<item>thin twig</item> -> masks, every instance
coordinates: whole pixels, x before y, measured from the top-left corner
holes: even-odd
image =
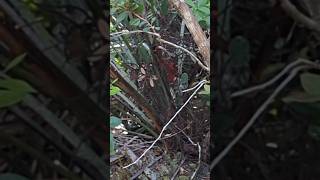
[[[156,36],[160,38],[160,35],[158,33],[154,33],[152,32],[139,30],[131,31],[124,30],[124,31],[112,33],[110,35],[112,40],[113,39],[119,37],[123,35],[138,33],[145,33],[150,34]]]
[[[186,159],[186,157],[183,157],[183,158],[180,163],[176,169],[174,173],[170,179],[171,180],[175,180],[175,178],[177,175],[179,171],[181,166],[182,166]]]
[[[195,55],[188,50],[180,46],[165,40],[161,39],[162,38],[157,38],[158,41],[164,43],[165,43],[180,49],[184,51],[190,55],[199,65],[201,67],[207,71],[209,72],[210,71],[209,67],[205,66]]]
[[[265,89],[267,87],[274,83],[278,80],[295,66],[301,63],[303,63],[311,65],[317,66],[317,64],[308,60],[299,58],[301,59],[299,59],[287,65],[280,73],[270,80],[262,84],[252,87],[242,90],[236,92],[231,94],[231,96],[232,98],[244,95],[245,94],[259,90]]]
[[[151,167],[151,166],[162,158],[162,156],[156,158],[155,159],[144,167],[142,168],[129,179],[132,180],[133,180],[140,176],[147,168]]]
[[[145,33],[153,35],[158,37],[157,39],[158,41],[163,43],[168,44],[175,47],[176,48],[178,48],[184,51],[189,54],[192,58],[191,59],[195,60],[196,63],[205,70],[209,72],[210,70],[210,68],[206,66],[202,63],[200,59],[199,59],[192,53],[188,50],[182,47],[171,42],[167,41],[163,39],[161,39],[161,36],[157,33],[150,32],[148,31],[136,30],[134,31],[125,31],[113,33],[110,34],[112,39],[123,35],[137,33]]]
[[[286,11],[286,13],[296,21],[304,25],[308,28],[315,30],[318,32],[320,32],[320,24],[311,18],[308,17],[302,13],[288,0],[280,0],[282,8]]]
[[[190,179],[192,180],[196,175],[201,165],[201,147],[199,143],[200,142],[197,143],[198,147],[198,153],[199,151],[198,158],[198,165],[196,169],[192,175]]]
[[[191,88],[183,90],[182,92],[184,93],[192,90],[196,88],[201,84],[199,83],[203,83],[201,82],[205,80],[203,80],[201,81],[195,86]]]
[[[268,106],[280,92],[296,75],[298,72],[299,71],[303,69],[315,67],[313,66],[307,65],[303,65],[293,69],[288,77],[284,80],[282,82],[269,97],[259,108],[254,114],[244,127],[242,128],[238,134],[227,146],[212,162],[210,166],[210,171],[222,160],[233,147],[245,134],[250,128],[254,123],[256,120],[264,111]]]
[[[157,141],[159,141],[162,135],[166,129],[174,119],[188,103],[197,92],[206,82],[202,82],[199,86],[187,100],[173,116],[163,128],[160,133],[156,140],[150,145],[150,147],[145,150],[139,158],[138,158],[132,163],[128,165],[123,167],[123,168],[127,168],[137,163],[150,149],[154,146]]]
[[[134,15],[140,19],[146,22],[150,27],[155,34],[156,32],[154,26],[152,26],[152,24],[147,20],[138,15],[139,14],[133,13],[133,15]]]

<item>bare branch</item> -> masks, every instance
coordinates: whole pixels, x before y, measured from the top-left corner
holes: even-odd
[[[308,17],[299,11],[290,1],[291,0],[280,0],[282,8],[286,11],[286,13],[296,21],[304,25],[309,28],[314,30],[318,32],[320,32],[320,24],[314,20],[312,18]]]
[[[187,4],[182,0],[169,0],[170,3],[177,9],[185,23],[199,49],[200,54],[201,54],[204,59],[204,62],[206,66],[210,68],[210,46],[209,42],[204,33],[201,27],[189,8]]]

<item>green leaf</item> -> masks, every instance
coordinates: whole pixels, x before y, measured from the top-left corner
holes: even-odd
[[[114,134],[110,133],[110,144],[109,142],[110,146],[109,149],[110,147],[110,155],[114,155],[115,153],[115,145],[113,135]]]
[[[138,26],[140,23],[140,19],[136,18],[132,19],[131,19],[129,23],[130,25],[134,26]]]
[[[197,9],[202,12],[209,18],[210,14],[210,9],[209,8],[204,6],[201,6]]]
[[[24,53],[20,55],[15,58],[8,64],[4,70],[5,74],[7,72],[16,66],[23,61],[26,55],[26,53]]]
[[[110,116],[110,127],[113,128],[121,124],[121,122],[122,122],[120,118],[114,116]]]
[[[320,95],[320,75],[315,74],[311,73],[304,73],[300,75],[300,80],[303,87],[306,92],[312,95]]]
[[[208,95],[210,95],[210,85],[204,85],[204,91],[199,92],[199,94]]]
[[[187,73],[182,73],[180,79],[180,87],[181,89],[185,89],[189,86],[188,85],[189,78]]]
[[[110,96],[111,96],[115,95],[121,91],[121,89],[120,88],[116,86],[110,85]]]
[[[199,0],[198,3],[199,6],[203,6],[210,7],[209,1],[207,0]]]
[[[193,1],[191,0],[187,0],[185,1],[189,6],[194,7],[195,7],[195,5]]]
[[[161,3],[160,11],[162,15],[166,16],[167,14],[168,16],[168,11],[169,7],[168,4],[168,0],[162,0]]]
[[[149,29],[149,27],[146,27],[142,30],[145,32],[149,32],[150,27]]]
[[[204,87],[205,91],[211,92],[210,91],[210,85],[204,85]]]
[[[16,104],[22,101],[24,98],[28,93],[24,92],[20,92],[4,90],[0,90],[0,108],[5,108]]]
[[[129,12],[125,11],[121,13],[117,16],[117,20],[116,18],[117,23],[119,23],[126,19],[128,17],[128,13]]]
[[[136,4],[136,7],[134,8],[134,12],[140,14],[144,12],[145,8],[143,3],[139,4]]]
[[[29,179],[20,175],[11,173],[4,173],[6,174],[1,174],[0,176],[0,180],[29,180]]]
[[[147,23],[144,21],[142,21],[139,25],[139,27],[141,27]]]
[[[0,88],[14,91],[18,92],[22,92],[33,93],[37,91],[31,87],[27,82],[21,80],[10,78],[6,78],[8,79],[0,79]]]

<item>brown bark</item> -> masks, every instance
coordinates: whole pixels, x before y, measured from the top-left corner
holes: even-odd
[[[206,38],[205,34],[196,19],[193,15],[187,4],[183,1],[177,0],[169,0],[169,4],[170,2],[178,11],[181,16],[185,21],[186,25],[192,36],[196,44],[199,49],[200,54],[201,54],[204,60],[204,64],[208,67],[210,68],[210,44],[208,39]]]

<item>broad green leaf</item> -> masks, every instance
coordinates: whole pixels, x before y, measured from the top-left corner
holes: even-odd
[[[7,78],[5,79],[0,79],[0,89],[6,89],[19,92],[24,92],[33,93],[37,91],[33,88],[26,82],[25,81],[11,78]]]
[[[131,19],[129,23],[130,25],[134,26],[138,26],[140,23],[140,19],[136,18],[132,19]]]
[[[4,71],[5,73],[7,72],[19,64],[23,61],[26,55],[26,53],[24,53],[20,55],[15,58],[5,67]]]
[[[209,19],[210,13],[210,9],[209,8],[204,6],[201,6],[197,9],[200,11],[204,13],[205,13],[205,14]]]
[[[29,93],[25,92],[21,92],[5,90],[0,90],[0,108],[5,108],[16,104],[22,101],[24,97]]]
[[[29,180],[29,179],[20,175],[11,173],[4,173],[6,174],[1,174],[0,176],[0,180]]]
[[[198,3],[199,6],[203,6],[210,7],[210,4],[208,0],[199,0]]]
[[[121,124],[121,122],[122,122],[120,118],[114,116],[110,116],[110,127],[113,128]]]
[[[320,75],[315,74],[311,73],[304,73],[300,75],[300,80],[303,87],[306,92],[312,95],[320,95]]]

